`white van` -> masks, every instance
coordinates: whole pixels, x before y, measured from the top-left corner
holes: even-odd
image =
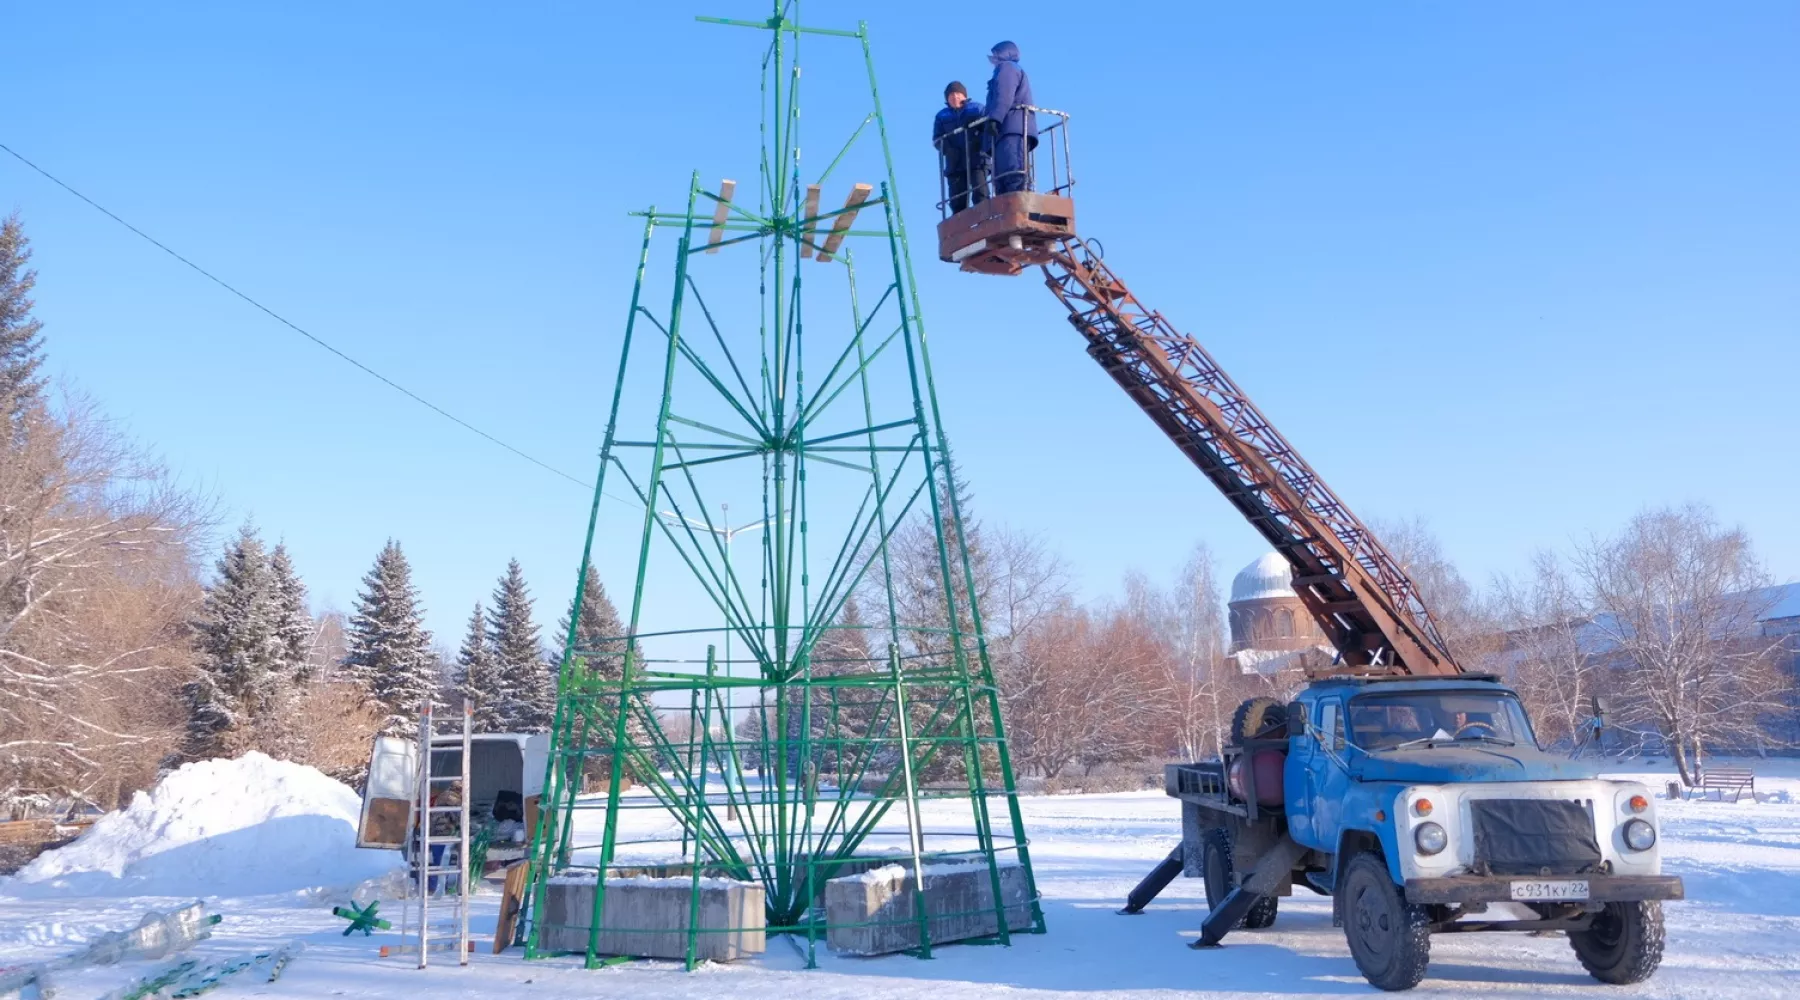
[[[549,734],[492,733],[471,735],[469,803],[472,829],[477,830],[490,823],[495,827],[486,858],[490,861],[511,861],[525,857],[537,823],[550,746]],[[377,737],[373,744],[363,796],[356,846],[402,851],[408,848],[407,824],[418,781],[419,741],[400,737]],[[434,772],[444,775],[461,773],[460,753],[434,754]],[[461,733],[433,736],[433,748],[460,749]]]

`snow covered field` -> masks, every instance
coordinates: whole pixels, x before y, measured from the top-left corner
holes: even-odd
[[[320,890],[245,895],[222,887],[207,898],[224,920],[194,954],[229,956],[300,938],[307,946],[278,983],[237,982],[209,995],[316,997],[712,997],[932,997],[1084,995],[1238,997],[1374,994],[1352,965],[1341,932],[1331,927],[1329,900],[1304,892],[1285,900],[1273,930],[1235,933],[1222,949],[1201,953],[1182,947],[1195,936],[1207,909],[1197,880],[1178,880],[1139,917],[1115,915],[1127,891],[1179,840],[1177,805],[1159,792],[1024,798],[1023,806],[1050,933],[1017,936],[1013,947],[943,946],[929,962],[905,956],[843,960],[820,948],[820,968],[808,972],[795,946],[776,938],[758,961],[685,973],[675,964],[641,962],[599,971],[582,970],[574,958],[525,963],[518,954],[488,955],[498,899],[493,892],[477,897],[471,931],[482,939],[470,968],[416,970],[408,960],[376,957],[384,936],[345,938],[329,909],[342,895]],[[1435,937],[1430,975],[1412,997],[1552,995],[1741,998],[1800,996],[1800,762],[1755,761],[1762,803],[1659,802],[1666,869],[1685,878],[1689,901],[1667,905],[1668,951],[1660,973],[1637,988],[1605,987],[1586,977],[1563,938],[1486,934]],[[0,967],[64,954],[103,932],[133,925],[146,909],[176,907],[194,896],[120,895],[133,889],[113,878],[59,887],[0,878]],[[96,997],[158,966],[140,961],[59,978],[63,998]],[[1631,773],[1660,789],[1668,776],[1639,763]],[[232,871],[227,883],[262,888]],[[278,849],[267,864],[284,865]]]

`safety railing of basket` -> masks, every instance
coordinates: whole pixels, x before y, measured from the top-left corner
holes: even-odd
[[[943,218],[992,196],[998,188],[1001,177],[1014,174],[990,175],[996,120],[985,116],[944,134],[936,141],[939,163],[940,199],[937,205]],[[1035,143],[1028,144],[1024,154],[1025,183],[1021,190],[1067,196],[1074,184],[1069,138],[1069,116],[1066,112],[1029,105],[1018,105],[1014,108],[1032,115],[1050,117],[1052,122],[1038,131]],[[950,165],[951,149],[962,149],[962,183],[960,192],[952,182],[956,176]],[[1038,184],[1043,178],[1036,169],[1045,150],[1048,154],[1048,184]]]

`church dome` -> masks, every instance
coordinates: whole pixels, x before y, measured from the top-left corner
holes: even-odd
[[[1248,565],[1232,579],[1230,602],[1278,598],[1297,598],[1292,586],[1292,570],[1286,559],[1278,553],[1271,551]]]

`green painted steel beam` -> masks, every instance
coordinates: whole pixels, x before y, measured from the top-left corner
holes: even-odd
[[[644,211],[644,243],[607,423],[581,569],[604,544],[635,560],[622,636],[565,636],[546,779],[534,841],[526,956],[543,958],[539,923],[550,881],[561,871],[595,879],[584,958],[591,968],[610,960],[596,952],[611,881],[681,863],[691,897],[684,965],[694,966],[701,935],[730,930],[699,926],[698,886],[712,874],[756,881],[765,889],[767,931],[804,936],[809,967],[817,944],[839,929],[814,902],[825,879],[891,860],[904,817],[904,856],[911,865],[957,861],[986,867],[995,906],[959,916],[992,916],[995,942],[1010,940],[998,886],[1001,864],[1030,864],[950,460],[867,32],[805,28],[778,2],[769,21],[702,20],[769,31],[759,73],[760,156],[756,198],[721,199],[690,178],[685,212]],[[801,154],[801,49],[851,38],[863,53],[871,109],[812,180]],[[804,213],[802,190],[857,162],[872,170],[869,134],[878,136],[883,177],[876,196],[857,206]],[[678,227],[665,324],[642,301],[653,232]],[[850,228],[829,272],[803,266],[803,251],[819,252],[832,220],[879,206],[879,228]],[[678,577],[691,619],[647,627],[647,594]],[[600,516],[599,485],[621,479],[645,510],[617,526]],[[931,557],[902,579],[895,541],[913,525]],[[849,315],[809,304],[809,289],[843,276]],[[882,291],[865,313],[858,295],[858,254],[874,259]],[[639,318],[662,335],[662,351],[634,358],[632,333]],[[605,793],[584,793],[584,779],[604,767]],[[901,588],[933,596],[930,608],[897,598]],[[909,920],[944,914],[921,898]],[[856,598],[869,617],[853,624],[844,617]],[[702,264],[703,252],[729,246],[740,249]],[[711,224],[718,204],[727,205],[723,227]],[[922,922],[918,955],[933,947]]]

